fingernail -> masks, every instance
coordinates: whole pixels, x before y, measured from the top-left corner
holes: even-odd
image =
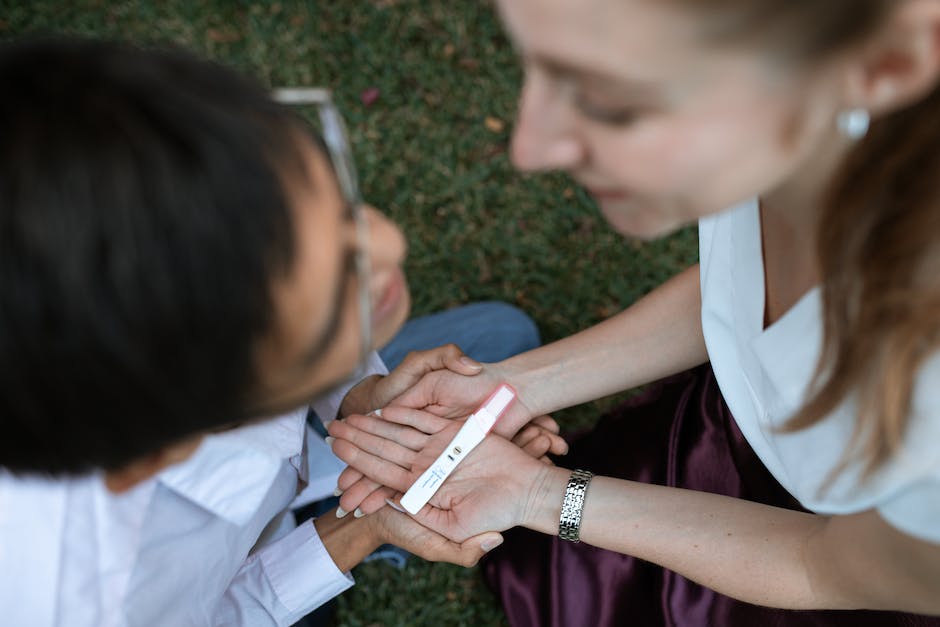
[[[332,436],[325,436],[324,441],[330,446],[332,446],[333,442],[335,442],[335,438]]]
[[[503,543],[503,539],[501,535],[500,537],[488,540],[483,541],[480,546],[484,552],[488,552],[495,548],[499,546]]]
[[[382,417],[382,410],[383,409],[379,408],[374,410],[369,414],[379,417]]]
[[[385,501],[387,505],[388,505],[397,511],[403,513],[407,513],[401,506],[392,500],[386,498]]]
[[[361,510],[361,509],[357,507],[354,512],[354,517],[357,518],[361,518],[365,516],[365,515]]]
[[[344,490],[343,490],[338,487],[333,491],[333,497],[337,497],[341,496],[344,492]]]
[[[342,508],[342,507],[338,506],[336,510],[336,517],[338,518],[342,518],[344,517],[349,513]]]
[[[481,369],[482,365],[478,362],[474,360],[467,356],[461,356],[458,361],[462,364],[471,368],[477,369]]]

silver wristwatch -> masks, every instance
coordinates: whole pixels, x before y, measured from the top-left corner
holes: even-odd
[[[578,543],[585,495],[593,473],[583,470],[574,470],[569,479],[563,501],[559,523],[559,537],[563,540]]]

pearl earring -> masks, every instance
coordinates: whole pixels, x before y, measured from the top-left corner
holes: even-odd
[[[871,117],[868,111],[863,108],[854,108],[840,112],[837,117],[837,125],[842,134],[848,138],[854,140],[859,140],[867,135],[871,122]]]

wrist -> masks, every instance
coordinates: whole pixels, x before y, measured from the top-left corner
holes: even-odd
[[[550,535],[557,535],[560,516],[566,488],[571,471],[566,469],[539,463],[541,469],[538,477],[530,485],[529,493],[525,501],[523,519],[520,524],[527,528]]]
[[[343,418],[352,414],[364,414],[379,408],[375,406],[375,389],[379,382],[384,378],[383,375],[375,374],[364,378],[349,390],[339,407],[338,417]]]
[[[312,521],[323,544],[333,561],[341,572],[348,572],[383,543],[381,535],[370,517],[357,518],[349,516],[342,518],[336,518],[334,510],[323,515]]]
[[[515,389],[517,394],[516,402],[524,406],[532,418],[547,413],[538,397],[537,386],[540,377],[539,373],[532,368],[529,362],[528,353],[523,353],[492,364],[484,366],[501,382],[507,383]]]

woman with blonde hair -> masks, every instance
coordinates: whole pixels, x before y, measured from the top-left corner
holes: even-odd
[[[514,385],[519,398],[505,420],[517,426],[538,415],[669,377],[609,415],[560,462],[577,472],[538,464],[492,435],[459,467],[417,519],[453,539],[518,526],[485,567],[513,625],[937,625],[940,612],[940,71],[940,3],[935,0],[666,0],[500,0],[498,8],[527,68],[512,153],[520,170],[565,170],[591,192],[611,226],[627,235],[650,238],[698,221],[701,261],[619,314],[574,336],[492,365],[475,378],[435,372],[377,417],[357,417],[331,427],[336,452],[364,474],[400,491],[406,489],[455,433],[451,418],[469,414],[499,381]],[[375,511],[385,497],[351,471],[341,481],[343,507]]]

